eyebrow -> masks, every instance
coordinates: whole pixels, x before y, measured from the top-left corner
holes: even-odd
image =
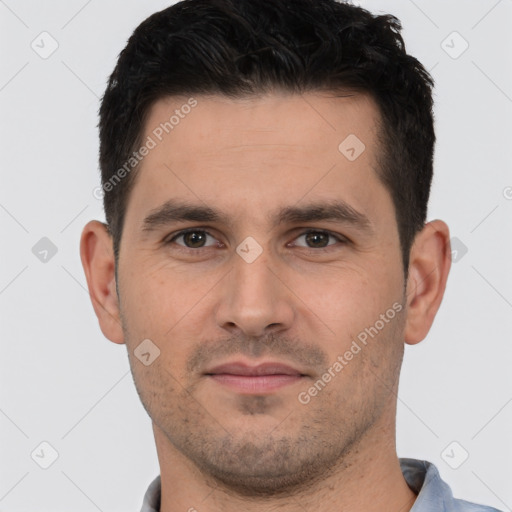
[[[278,208],[267,215],[267,219],[272,227],[276,227],[285,223],[302,223],[323,221],[344,223],[362,231],[373,233],[373,225],[368,217],[354,208],[343,200],[326,200],[309,203],[303,206],[290,206]],[[142,231],[147,233],[176,222],[192,221],[204,223],[217,223],[232,227],[232,218],[224,212],[205,205],[196,204],[176,199],[170,199],[159,207],[150,211],[143,221],[142,226]]]

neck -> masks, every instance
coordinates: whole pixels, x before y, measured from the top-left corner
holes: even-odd
[[[274,509],[284,512],[319,509],[320,505],[323,512],[338,512],[348,510],[356,512],[380,512],[384,510],[408,512],[414,503],[416,496],[408,486],[402,474],[396,452],[394,421],[386,428],[382,421],[367,431],[364,437],[346,453],[336,466],[327,471],[323,478],[306,489],[288,496],[271,496],[247,498],[221,486],[208,475],[204,475],[190,461],[174,448],[165,435],[157,426],[153,424],[161,473],[162,492],[160,512],[194,511],[203,512],[238,512],[242,509],[248,512],[261,512]]]

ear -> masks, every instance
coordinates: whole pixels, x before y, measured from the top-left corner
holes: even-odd
[[[124,344],[124,339],[120,318],[119,304],[117,295],[115,277],[115,262],[113,250],[113,242],[106,225],[98,221],[90,221],[83,229],[80,242],[80,256],[85,273],[90,296],[94,310],[99,321],[100,327],[105,337],[115,343]]]
[[[449,228],[442,220],[435,220],[426,224],[422,230],[417,234],[411,249],[407,285],[406,309],[407,313],[405,329],[405,341],[409,344],[416,344],[425,338],[431,327],[442,300],[451,264],[451,254]]]

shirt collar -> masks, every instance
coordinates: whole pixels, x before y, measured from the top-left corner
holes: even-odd
[[[404,477],[409,487],[418,495],[410,512],[418,512],[434,510],[442,512],[450,509],[449,504],[453,499],[452,491],[447,484],[441,480],[438,470],[432,463],[426,461],[407,458],[399,458],[401,469]]]

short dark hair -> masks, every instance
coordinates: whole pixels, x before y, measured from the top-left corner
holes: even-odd
[[[219,94],[234,98],[255,95],[279,89],[292,93],[350,90],[369,94],[377,103],[381,117],[378,128],[378,176],[389,191],[394,204],[405,272],[407,276],[410,249],[416,234],[425,224],[433,170],[433,157],[435,140],[432,97],[433,79],[418,60],[406,53],[399,20],[391,15],[374,15],[365,9],[333,0],[184,0],[149,17],[137,27],[120,55],[101,102],[99,127],[100,135],[100,162],[105,214],[117,264],[127,202],[134,185],[136,167],[115,183],[111,180],[141,145],[145,123],[151,106],[162,97],[198,94]]]

